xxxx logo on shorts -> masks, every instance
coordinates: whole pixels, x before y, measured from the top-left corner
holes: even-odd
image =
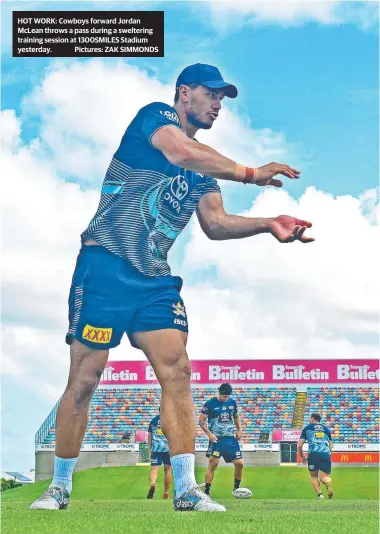
[[[110,342],[112,335],[112,328],[100,328],[94,327],[88,324],[84,328],[82,335],[83,339],[95,343],[101,343],[105,344]]]

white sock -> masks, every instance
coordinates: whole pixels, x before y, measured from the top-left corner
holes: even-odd
[[[177,455],[171,457],[171,463],[174,477],[175,497],[177,498],[196,484],[195,475],[195,455],[190,453],[185,454],[181,454]]]
[[[74,468],[78,458],[66,459],[55,456],[54,469],[54,474],[53,479],[50,486],[59,486],[65,488],[68,493],[71,493],[72,487],[72,476]]]

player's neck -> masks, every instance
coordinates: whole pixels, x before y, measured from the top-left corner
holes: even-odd
[[[195,135],[198,130],[198,128],[197,128],[188,121],[185,110],[181,106],[178,102],[173,106],[179,116],[181,128],[185,131],[186,135],[190,138],[194,138]]]

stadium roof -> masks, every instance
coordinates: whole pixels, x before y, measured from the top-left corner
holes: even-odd
[[[33,482],[33,480],[18,472],[5,472],[9,475],[21,482]]]

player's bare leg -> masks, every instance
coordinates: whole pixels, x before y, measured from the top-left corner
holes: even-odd
[[[154,370],[162,389],[160,414],[161,428],[169,443],[171,456],[187,453],[194,454],[196,432],[194,408],[190,385],[191,367],[186,351],[187,334],[175,329],[167,329],[148,332],[138,332],[134,334],[134,338],[138,345],[145,353]]]
[[[154,370],[162,389],[160,415],[161,427],[164,434],[168,439],[175,485],[175,507],[180,510],[225,511],[224,507],[212,502],[205,494],[200,491],[196,483],[194,466],[195,462],[194,450],[196,433],[195,412],[190,385],[191,375],[191,366],[186,351],[187,334],[176,329],[166,329],[147,332],[135,332],[134,337],[137,344],[145,353]],[[191,492],[191,498],[187,497]]]
[[[234,490],[239,489],[242,478],[243,469],[244,465],[244,460],[242,459],[238,459],[233,461],[234,467],[235,467],[234,472]]]
[[[150,483],[150,487],[149,491],[147,495],[147,499],[152,499],[154,494],[159,470],[159,466],[152,466],[150,470],[150,476],[149,474]]]
[[[216,469],[218,466],[219,462],[219,458],[216,458],[212,456],[209,457],[208,468],[205,478],[205,493],[210,496],[210,491]]]
[[[324,499],[323,498],[323,493],[322,495],[321,489],[320,482],[318,478],[318,471],[310,471],[311,482],[313,487],[317,494],[318,498]]]
[[[155,486],[157,481],[159,469],[159,466],[152,466],[150,472],[150,478],[149,476],[151,486]]]
[[[330,499],[332,499],[334,494],[332,486],[332,480],[330,475],[322,471],[320,471],[320,482],[322,482],[326,487],[329,500]]]
[[[205,491],[206,495],[210,495],[211,486],[212,482],[214,479],[214,475],[219,463],[219,458],[215,458],[214,456],[210,456],[208,460],[208,466],[205,479]]]
[[[172,480],[172,470],[170,465],[164,465],[164,499],[168,499],[169,497],[168,492],[169,494],[169,490]]]
[[[67,385],[58,409],[56,421],[56,456],[63,458],[71,458],[78,457],[83,439],[88,423],[88,417],[90,401],[96,389],[108,359],[109,350],[92,350],[88,347],[75,340],[74,340],[70,347],[70,352],[71,362],[69,376]]]
[[[70,347],[70,357],[71,361],[68,382],[57,412],[56,423],[56,448],[54,474],[52,482],[45,494],[31,505],[30,509],[58,509],[67,507],[72,486],[72,475],[88,423],[88,416],[90,401],[97,387],[108,358],[109,350],[93,350],[74,339]]]

